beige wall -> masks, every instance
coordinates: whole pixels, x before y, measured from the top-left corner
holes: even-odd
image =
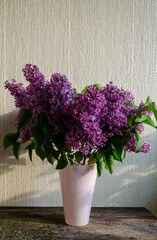
[[[4,151],[2,145],[3,136],[14,129],[13,124],[16,112],[13,99],[4,87],[5,80],[13,78],[26,84],[21,69],[28,63],[37,64],[49,80],[52,73],[59,72],[67,75],[72,84],[80,90],[86,85],[98,82],[103,85],[111,81],[120,87],[132,91],[136,98],[136,103],[150,95],[153,100],[157,102],[157,75],[156,71],[157,37],[157,23],[156,19],[157,5],[157,0],[33,0],[0,0],[0,47],[1,51],[0,58],[0,95],[1,99],[0,104],[0,151],[1,155],[0,162],[0,205],[5,206],[61,206],[61,198],[58,174],[51,165],[46,162],[41,162],[34,154],[33,163],[30,163],[27,154],[23,153],[17,163],[13,156],[11,150]],[[97,181],[93,206],[133,206],[137,207],[144,206],[157,214],[157,133],[148,127],[143,137],[152,144],[152,152],[148,154],[128,154],[123,164],[117,163],[112,177],[107,171]]]

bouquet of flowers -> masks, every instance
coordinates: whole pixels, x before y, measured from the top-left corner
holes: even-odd
[[[16,117],[16,121],[15,125],[17,130],[15,133],[8,133],[4,138],[4,149],[8,148],[9,146],[13,146],[13,153],[18,160],[21,148],[21,145],[27,142],[27,146],[24,148],[28,150],[30,159],[32,162],[32,153],[33,149],[42,160],[46,159],[52,164],[57,160],[56,169],[60,169],[65,168],[69,163],[72,167],[75,164],[97,164],[97,172],[99,177],[105,168],[112,174],[115,160],[122,162],[126,155],[126,152],[137,152],[150,153],[150,145],[141,139],[141,133],[143,132],[145,124],[157,128],[151,117],[152,113],[157,121],[157,110],[154,102],[147,98],[146,102],[141,101],[138,107],[134,103],[134,97],[131,92],[120,89],[111,82],[105,86],[97,84],[86,86],[80,94],[71,85],[66,76],[58,73],[53,74],[49,82],[47,81],[36,65],[27,64],[23,70],[24,75],[29,84],[25,89],[22,83],[17,83],[14,79],[10,82],[6,81],[5,86],[15,98],[15,105],[19,110]]]

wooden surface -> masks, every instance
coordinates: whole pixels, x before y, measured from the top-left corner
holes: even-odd
[[[79,227],[74,227],[66,225],[64,221],[64,217],[63,208],[42,207],[0,207],[0,240],[21,240],[25,239],[30,240],[57,240],[70,239],[74,240],[77,239],[84,240],[89,239],[102,240],[100,239],[109,240],[133,240],[137,239],[146,240],[157,240],[157,218],[154,216],[144,208],[92,208],[90,222],[87,226]]]

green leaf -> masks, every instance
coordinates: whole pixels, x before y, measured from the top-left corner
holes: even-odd
[[[126,149],[124,149],[123,157],[122,160],[124,160],[126,156]]]
[[[70,166],[71,166],[75,165],[74,161],[75,163],[75,157],[73,153],[68,153],[67,156],[68,160],[70,164]]]
[[[29,150],[28,151],[30,160],[32,161],[32,152],[34,148],[34,142],[32,140],[31,143],[30,141],[28,145],[27,145],[25,149]]]
[[[33,151],[31,147],[29,146],[28,150],[30,161],[32,161],[32,151]]]
[[[111,143],[112,152],[114,156],[115,159],[122,162],[122,157],[121,157],[123,150],[123,144],[120,138],[120,137],[115,135],[115,136],[110,139]]]
[[[71,152],[67,154],[68,158],[70,158],[74,160],[75,158],[74,153]]]
[[[43,146],[43,149],[48,155],[51,151],[52,153],[52,145],[51,141],[46,142]]]
[[[38,156],[39,156],[42,161],[47,157],[45,152],[43,150],[39,149],[38,148],[37,152],[36,152]]]
[[[104,89],[106,87],[104,87],[99,84],[95,84],[92,86],[100,89]]]
[[[21,148],[21,143],[20,142],[16,142],[13,146],[13,152],[17,160],[19,159],[19,156]]]
[[[150,106],[147,108],[152,111],[153,111],[154,116],[157,122],[157,110],[155,106],[155,102],[152,102]]]
[[[59,133],[60,134],[54,135],[53,139],[54,143],[58,149],[60,149],[64,147],[65,145],[65,138],[63,134]]]
[[[60,154],[60,152],[53,149],[52,154],[53,157],[57,160]]]
[[[75,165],[74,164],[73,160],[70,158],[68,158],[70,165],[71,166]]]
[[[48,162],[52,164],[52,166],[55,160],[54,156],[53,155],[52,143],[50,141],[46,143],[43,145],[43,150],[45,153],[45,157],[47,158]]]
[[[63,151],[67,152],[71,152],[71,150],[66,143],[63,148]]]
[[[42,161],[47,157],[47,154],[44,149],[44,148],[43,144],[41,147],[36,150],[36,154],[39,156]]]
[[[134,115],[130,114],[129,114],[127,118],[127,122],[130,126],[131,125],[134,119]]]
[[[47,117],[48,121],[48,124],[53,126],[53,124],[51,119],[48,115]]]
[[[125,104],[125,106],[128,106],[129,105],[131,101],[127,101]]]
[[[32,134],[34,142],[34,145],[36,153],[37,153],[37,152],[40,148],[44,141],[44,134],[41,128],[36,124],[32,127]]]
[[[40,124],[41,128],[44,133],[47,138],[48,136],[48,138],[52,136],[52,132],[54,131],[54,128],[51,123],[49,118],[48,117],[46,113],[42,113],[40,119]]]
[[[128,132],[123,132],[123,136],[126,142],[126,143],[128,147],[128,142],[130,138],[130,133]]]
[[[97,159],[96,161],[95,154],[94,153],[89,156],[88,164],[92,164],[96,163]]]
[[[68,164],[67,160],[61,156],[59,160],[58,161],[58,165],[57,163],[56,169],[61,169],[65,168]]]
[[[3,144],[5,149],[9,147],[10,146],[15,144],[19,137],[19,133],[10,133],[6,134],[3,140]]]
[[[95,155],[97,162],[96,160],[97,166],[97,173],[99,177],[101,176],[105,167],[105,162],[104,164],[103,157],[100,155],[96,154],[96,157]]]
[[[33,116],[33,114],[32,110],[28,109],[24,110],[24,111],[21,115],[19,120],[18,131],[20,131],[20,129],[25,127],[29,125],[32,120]]]
[[[135,120],[136,123],[144,123],[151,126],[155,128],[157,128],[157,127],[153,121],[148,115],[144,114],[143,113],[141,117],[137,117]]]
[[[97,161],[101,162],[99,161],[103,161],[103,159],[102,155],[96,154],[95,157],[97,160]]]
[[[82,152],[78,151],[76,152],[75,153],[75,157],[77,162],[80,163],[83,158],[83,156]]]
[[[151,109],[153,112],[156,120],[157,122],[157,110],[155,104],[155,102],[152,102],[151,107],[153,109]]]
[[[109,152],[110,152],[111,148],[110,150],[110,144],[106,144],[106,146],[102,148],[101,149],[101,156],[103,153],[103,155]]]
[[[111,144],[112,150],[113,155],[115,160],[120,161],[122,162],[122,158],[121,155],[123,151],[123,149],[119,149],[119,150],[115,148],[113,144]]]
[[[82,91],[83,93],[87,93],[86,92],[89,87],[90,86],[86,86]]]
[[[55,161],[55,158],[53,157],[52,152],[48,154],[47,157],[48,162],[52,164],[52,166]]]
[[[144,106],[146,107],[150,106],[149,95],[146,100],[146,102]]]
[[[140,108],[136,105],[134,104],[130,106],[134,108],[136,109]]]
[[[110,153],[106,153],[105,156],[105,160],[104,158],[105,162],[105,167],[110,173],[111,175],[113,173],[114,161],[114,156]]]
[[[137,143],[136,149],[135,152],[137,152],[141,149],[142,145],[142,140],[139,134],[135,131],[134,135],[135,135]]]
[[[141,117],[137,117],[135,120],[136,123],[142,123],[149,117],[145,114],[141,114],[143,115]]]

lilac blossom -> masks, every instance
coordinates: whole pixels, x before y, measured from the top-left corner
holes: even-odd
[[[126,145],[124,145],[124,146],[128,152],[135,152],[137,143],[136,138],[133,133],[130,133],[130,137],[128,142],[128,146]],[[151,149],[151,145],[146,142],[147,141],[142,141],[142,146],[140,150],[139,151],[139,152],[148,153],[149,153]]]
[[[132,94],[128,91],[124,91],[123,89],[119,89],[115,86],[114,86],[112,82],[110,82],[103,91],[104,91],[105,98],[107,99],[108,103],[107,102],[108,110],[108,114],[105,116],[104,117],[102,121],[102,126],[104,123],[104,126],[108,126],[108,131],[107,129],[108,134],[112,135],[116,134],[118,135],[122,135],[122,131],[127,129],[128,127],[127,120],[127,116],[132,113],[132,109],[130,105],[134,104],[134,98]],[[125,103],[129,101],[131,103],[127,106],[125,106]]]
[[[71,83],[70,83],[65,75],[62,75],[58,73],[56,73],[52,75],[50,81],[47,86],[46,93],[45,91],[46,97],[49,107],[47,110],[53,122],[55,129],[55,133],[59,133],[62,130],[63,126],[61,120],[61,114],[62,110],[72,102],[73,102],[76,96],[76,94],[72,88]]]
[[[55,128],[58,129],[60,125],[59,112],[61,111],[62,107],[68,104],[74,99],[76,95],[71,87],[71,83],[69,83],[67,78],[63,75],[59,74],[54,74],[51,78],[51,82],[47,81],[36,65],[26,64],[25,68],[23,69],[24,75],[29,84],[25,89],[22,83],[17,83],[13,79],[10,84],[7,80],[5,83],[5,88],[7,88],[15,98],[15,104],[19,109],[19,111],[16,118],[16,122],[15,126],[18,127],[19,117],[20,119],[21,114],[24,110],[28,108],[32,110],[34,114],[34,119],[32,125],[35,121],[39,121],[40,115],[43,112],[48,113],[55,125]],[[27,126],[26,128],[22,129],[21,134],[21,139],[23,143],[29,140],[31,136],[31,126]]]
[[[132,105],[134,102],[134,97],[130,92],[119,89],[110,82],[103,91],[90,85],[85,94],[82,93],[77,97],[75,102],[70,105],[63,115],[64,116],[64,120],[66,132],[65,134],[66,138],[66,143],[70,148],[75,149],[82,151],[84,155],[87,155],[90,151],[99,147],[101,148],[106,145],[106,143],[112,136],[117,135],[122,136],[123,131],[129,131],[127,120],[127,116],[132,112],[132,108],[129,106],[125,106],[125,104],[128,100]]]
[[[141,146],[140,152],[146,153],[150,153],[151,147],[152,146],[145,141],[142,142],[142,148]]]
[[[136,139],[132,131],[131,126],[128,122],[128,117],[132,115],[141,117],[142,113],[144,113],[151,117],[152,112],[148,109],[144,108],[144,102],[141,102],[137,110],[133,107],[134,101],[134,97],[131,92],[120,89],[111,82],[103,89],[97,88],[93,86],[89,86],[85,93],[81,92],[79,95],[73,90],[71,85],[66,76],[59,73],[52,74],[50,81],[47,81],[36,65],[27,64],[23,70],[24,75],[29,84],[25,89],[22,83],[17,83],[14,79],[10,82],[6,81],[5,86],[15,98],[15,104],[19,111],[16,117],[16,128],[18,128],[19,119],[23,111],[28,108],[33,111],[34,117],[32,123],[21,130],[21,142],[27,142],[32,136],[31,129],[35,122],[38,122],[42,113],[47,113],[53,123],[54,129],[53,135],[60,133],[65,136],[65,142],[71,150],[78,150],[82,152],[85,157],[93,151],[105,147],[113,136],[119,136],[123,143],[123,147],[130,152],[135,152],[137,143]],[[140,151],[146,153],[150,151],[150,145],[143,141]],[[136,132],[140,134],[144,131],[144,123],[136,123]],[[127,145],[122,134],[126,132],[130,133],[130,138]]]
[[[15,83],[17,82],[13,79],[12,79],[10,84],[9,81],[6,81],[5,84],[5,88],[7,88],[10,92],[13,97],[14,95],[15,101],[15,106],[18,108],[25,108],[26,103],[30,101],[29,100],[27,95],[27,91],[24,87],[22,83]]]
[[[88,154],[90,150],[94,149],[97,147],[103,147],[107,139],[101,128],[101,123],[103,116],[108,113],[107,102],[102,90],[90,85],[85,94],[81,93],[76,99],[76,101],[70,104],[67,109],[65,109],[63,114],[66,131],[65,136],[67,145],[72,149],[76,149],[82,151],[84,155]]]

